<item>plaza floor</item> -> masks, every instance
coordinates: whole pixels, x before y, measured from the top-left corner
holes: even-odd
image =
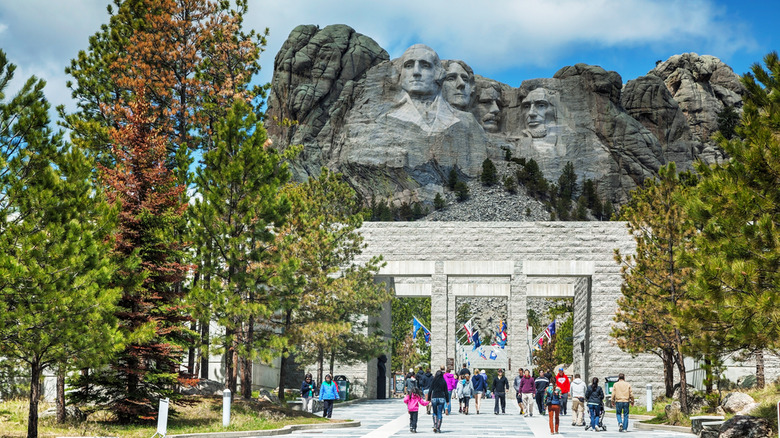
[[[433,434],[431,416],[425,414],[424,409],[419,414],[418,433],[414,434],[409,431],[409,417],[404,403],[399,399],[365,401],[345,406],[334,406],[333,418],[357,420],[361,422],[361,427],[332,430],[294,432],[292,436],[317,437],[359,437],[374,438],[410,436],[440,436],[453,438],[466,437],[550,437],[548,417],[544,416],[522,417],[516,405],[507,403],[507,414],[497,415],[493,414],[493,399],[483,404],[479,416],[473,413],[474,409],[473,402],[470,415],[457,414],[457,407],[451,415],[443,417],[442,434]],[[614,416],[605,418],[604,423],[609,430],[600,432],[585,431],[583,427],[571,426],[572,415],[561,416],[559,434],[554,436],[566,438],[598,436],[605,438],[616,437],[669,438],[696,437],[692,434],[663,431],[635,430],[630,420],[628,433],[619,433]]]

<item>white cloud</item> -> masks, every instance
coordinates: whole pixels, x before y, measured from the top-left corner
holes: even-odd
[[[246,28],[271,29],[268,50],[262,57],[263,71],[257,82],[270,82],[274,56],[292,29],[299,24],[317,24],[321,26],[343,23],[374,39],[395,58],[413,43],[422,42],[436,49],[442,58],[464,59],[479,73],[486,75],[508,68],[531,66],[559,67],[564,57],[580,50],[598,48],[602,50],[653,47],[656,52],[679,52],[678,47],[692,47],[691,42],[717,56],[727,56],[752,45],[751,33],[739,28],[715,0],[494,0],[487,2],[468,0],[407,0],[387,1],[341,0],[337,2],[321,0],[295,0],[264,2],[252,0],[245,24]],[[20,66],[17,76],[36,74],[48,81],[47,95],[53,104],[64,103],[73,108],[64,69],[80,50],[87,50],[89,37],[108,21],[106,6],[111,0],[11,0],[0,2],[0,47],[6,51],[11,61]]]

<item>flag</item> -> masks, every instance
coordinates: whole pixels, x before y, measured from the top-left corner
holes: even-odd
[[[506,324],[503,320],[499,322],[498,327],[498,335],[500,340],[505,342],[507,339],[506,328]]]
[[[478,331],[474,331],[472,338],[471,336],[472,341],[474,344],[472,350],[473,351],[480,347],[481,343]]]
[[[484,359],[488,359],[488,357],[487,357],[482,349],[480,349],[479,352],[480,357],[482,357]]]
[[[490,353],[490,357],[488,357],[492,360],[496,360],[498,356],[495,349],[491,349]]]
[[[549,326],[544,330],[543,335],[545,337],[549,340],[551,341],[551,334]]]
[[[415,317],[413,315],[413,339],[416,339],[417,332],[421,329],[423,330],[424,338],[426,344],[430,344],[430,340],[431,334],[429,330]]]
[[[549,324],[547,328],[547,332],[549,332],[549,335],[555,335],[556,331],[556,326],[555,319],[553,322]]]
[[[467,334],[467,338],[470,343],[472,338],[473,334],[472,320],[470,318],[463,326]]]

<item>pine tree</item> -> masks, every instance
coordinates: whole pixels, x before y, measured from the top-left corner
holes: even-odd
[[[458,174],[456,168],[453,166],[450,170],[448,177],[447,183],[449,188],[454,191],[459,180],[458,178]]]
[[[776,309],[780,306],[780,236],[778,220],[780,213],[780,105],[777,98],[779,92],[780,61],[775,51],[764,57],[767,70],[755,63],[751,73],[741,79],[747,90],[744,102],[742,124],[736,128],[736,136],[729,140],[723,133],[716,138],[731,160],[711,167],[701,164],[696,169],[702,176],[696,198],[690,202],[692,215],[704,225],[697,242],[699,249],[696,259],[697,277],[697,294],[711,305],[711,312],[703,312],[695,316],[704,325],[702,339],[726,352],[740,350],[755,356],[758,385],[764,385],[763,350],[779,348],[780,322]]]
[[[439,192],[437,193],[434,199],[434,208],[437,210],[441,210],[446,206],[446,202]]]
[[[696,337],[696,327],[690,321],[689,314],[698,302],[691,294],[693,271],[689,262],[694,249],[692,241],[696,230],[682,205],[691,188],[680,181],[674,162],[659,169],[659,180],[648,179],[641,190],[633,191],[631,201],[621,210],[621,219],[628,222],[629,231],[635,236],[637,246],[636,255],[625,255],[617,251],[615,258],[622,266],[623,282],[615,319],[618,324],[614,326],[611,335],[616,338],[620,348],[631,353],[651,353],[660,357],[664,364],[666,394],[670,394],[673,384],[673,365],[677,366],[681,388],[687,387],[684,355],[691,350],[691,337]],[[683,412],[689,412],[687,391],[681,391],[680,401]]]
[[[260,358],[271,360],[273,351],[281,349],[276,342],[279,338],[255,329],[256,324],[266,321],[280,305],[273,300],[273,295],[260,290],[267,281],[264,270],[253,268],[270,262],[272,253],[267,250],[274,238],[274,230],[283,225],[290,207],[285,197],[279,195],[279,190],[289,179],[290,173],[282,157],[268,143],[265,129],[249,105],[239,99],[233,106],[225,118],[215,126],[215,147],[203,155],[203,166],[197,170],[196,183],[199,196],[190,210],[193,239],[203,260],[209,262],[201,264],[200,275],[209,279],[196,287],[192,298],[203,313],[201,319],[216,318],[226,330],[223,346],[227,358],[226,373],[228,388],[235,392],[237,387],[238,369],[242,369],[242,393],[245,398],[251,398],[251,359]]]
[[[108,369],[98,369],[76,379],[75,386],[80,389],[72,394],[77,401],[91,401],[113,411],[121,422],[155,418],[159,398],[179,399],[181,395],[174,390],[176,386],[185,382],[186,376],[179,372],[183,357],[183,348],[191,339],[186,324],[191,320],[182,302],[182,290],[176,287],[184,278],[190,267],[181,263],[186,248],[175,236],[174,231],[182,225],[187,204],[181,202],[183,187],[177,183],[176,177],[167,165],[166,138],[157,127],[156,113],[141,91],[127,108],[116,107],[117,118],[126,121],[120,124],[121,128],[111,130],[113,167],[101,167],[101,180],[107,189],[109,203],[119,209],[119,227],[115,235],[114,257],[122,266],[112,280],[112,285],[122,290],[116,314],[128,343]],[[101,391],[89,392],[92,385],[100,387]]]
[[[494,164],[490,158],[486,158],[482,164],[482,173],[480,178],[483,185],[486,186],[492,186],[498,183],[497,169]]]
[[[381,260],[376,258],[358,266],[353,260],[362,252],[363,237],[357,231],[362,224],[361,208],[354,191],[337,175],[323,168],[320,176],[303,184],[291,184],[285,190],[291,201],[289,220],[277,236],[277,248],[280,254],[280,261],[269,267],[274,273],[271,283],[275,294],[286,297],[279,326],[286,343],[280,352],[282,360],[280,381],[284,382],[285,364],[292,353],[302,363],[317,363],[320,381],[327,361],[340,357],[343,361],[366,360],[375,355],[384,342],[380,332],[368,330],[368,316],[376,315],[391,297],[383,284],[376,284],[373,279]],[[282,382],[279,397],[284,399]]]
[[[468,200],[469,196],[469,189],[466,183],[462,181],[458,181],[455,187],[456,197],[459,203]]]
[[[0,102],[0,152],[3,164],[0,176],[0,192],[3,199],[0,226],[0,356],[10,362],[24,363],[29,373],[30,383],[27,437],[38,437],[38,406],[43,372],[48,369],[63,372],[68,369],[99,364],[112,354],[120,341],[113,311],[119,292],[107,285],[116,267],[107,256],[110,250],[110,235],[117,215],[107,207],[104,196],[96,190],[91,179],[92,163],[81,151],[62,143],[61,134],[50,131],[48,117],[49,105],[42,93],[44,82],[31,77],[11,101]],[[14,67],[0,50],[0,97],[13,75]]]
[[[558,180],[559,197],[570,202],[572,200],[576,189],[576,182],[577,178],[572,162],[567,162]]]

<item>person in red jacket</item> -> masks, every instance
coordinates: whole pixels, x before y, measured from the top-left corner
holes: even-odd
[[[567,405],[568,397],[570,390],[571,383],[569,377],[564,373],[564,369],[561,367],[558,373],[555,378],[556,386],[561,389],[562,396],[561,415],[567,415]]]

